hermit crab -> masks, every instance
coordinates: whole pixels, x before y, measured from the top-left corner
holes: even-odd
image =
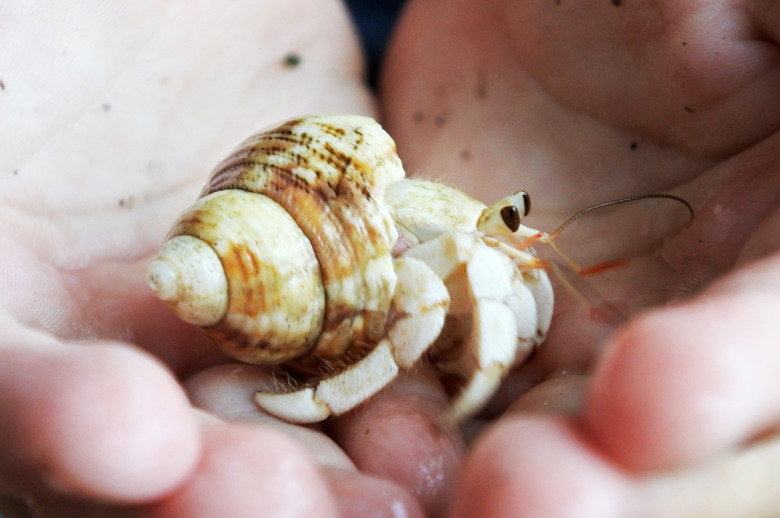
[[[200,326],[228,354],[247,363],[280,366],[297,382],[278,392],[258,392],[254,397],[261,409],[291,422],[314,422],[351,410],[390,383],[401,369],[411,368],[426,354],[441,372],[463,380],[445,417],[455,423],[481,409],[511,368],[525,361],[544,339],[552,316],[554,291],[532,248],[518,245],[540,233],[521,224],[531,205],[527,193],[519,192],[488,207],[457,190],[439,183],[406,178],[392,138],[371,118],[353,115],[322,115],[291,120],[247,139],[214,170],[199,199],[177,219],[147,274],[152,290],[184,321]]]

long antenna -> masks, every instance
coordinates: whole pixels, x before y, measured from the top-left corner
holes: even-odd
[[[558,236],[563,230],[580,217],[592,211],[611,206],[644,199],[670,199],[682,203],[688,210],[690,214],[690,218],[689,223],[694,219],[694,210],[688,201],[678,196],[662,193],[655,193],[653,194],[648,194],[634,195],[599,203],[588,207],[579,211],[563,223],[553,232],[549,236],[553,238]]]
[[[581,210],[564,222],[551,234],[539,231],[521,241],[516,241],[513,246],[492,237],[485,237],[487,244],[498,247],[514,259],[518,267],[543,268],[552,270],[563,284],[582,302],[589,305],[588,298],[581,292],[582,286],[577,287],[574,283],[554,261],[541,259],[532,254],[524,250],[538,241],[549,245],[568,265],[571,270],[581,277],[628,265],[630,259],[617,259],[600,263],[587,267],[582,267],[559,247],[555,242],[555,238],[567,227],[576,220],[589,212],[614,205],[645,199],[669,199],[681,203],[687,208],[690,215],[689,225],[694,217],[694,209],[688,201],[675,195],[660,193],[629,196],[596,204]],[[614,324],[626,319],[623,313],[612,304],[602,299],[597,293],[591,293],[589,297],[603,300],[599,312],[609,321]],[[520,238],[513,233],[504,237]]]

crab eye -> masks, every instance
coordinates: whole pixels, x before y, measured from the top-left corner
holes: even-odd
[[[522,199],[523,203],[523,212],[522,216],[524,217],[529,215],[531,208],[531,201],[530,197],[528,193],[524,191],[522,191],[519,193]]]
[[[521,218],[519,208],[515,205],[509,205],[504,207],[500,211],[500,213],[502,220],[509,230],[513,233],[517,231],[520,225]]]
[[[481,231],[489,235],[505,235],[515,233],[522,227],[521,222],[521,218],[527,215],[530,210],[530,196],[524,191],[519,191],[494,203],[482,211],[477,223],[477,228]]]

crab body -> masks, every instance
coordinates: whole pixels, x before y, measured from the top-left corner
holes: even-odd
[[[259,392],[254,398],[263,409],[292,422],[314,422],[354,408],[392,381],[400,369],[413,366],[427,351],[441,371],[463,376],[465,381],[447,416],[457,421],[477,411],[491,396],[510,367],[524,360],[543,339],[551,319],[553,295],[546,273],[536,268],[532,249],[506,255],[500,237],[486,235],[480,222],[491,209],[457,190],[438,183],[406,178],[392,138],[371,118],[346,114],[297,118],[248,139],[218,165],[196,203],[180,216],[148,271],[149,286],[185,321],[199,325],[227,353],[243,362],[288,367],[304,379],[304,385],[281,393]]]

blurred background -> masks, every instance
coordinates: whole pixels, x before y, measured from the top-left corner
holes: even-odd
[[[388,39],[405,0],[345,0],[363,43],[363,47],[368,60],[367,77],[371,86],[375,87],[378,72]]]

